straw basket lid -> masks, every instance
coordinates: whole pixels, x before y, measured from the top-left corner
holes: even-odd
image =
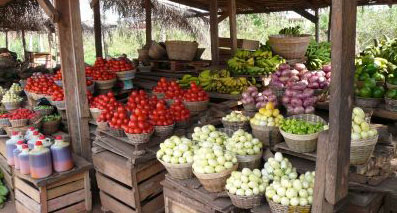
[[[199,179],[214,179],[230,175],[232,171],[235,171],[238,167],[238,163],[235,163],[232,168],[228,169],[225,170],[219,173],[211,173],[209,174],[197,173],[192,169],[195,176]]]
[[[193,163],[175,164],[167,163],[163,161],[160,159],[158,159],[164,166],[168,172],[173,178],[180,179],[190,179],[193,175],[192,169],[192,165]]]

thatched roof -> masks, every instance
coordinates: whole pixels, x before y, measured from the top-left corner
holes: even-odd
[[[22,30],[29,31],[54,31],[54,26],[48,18],[40,7],[36,0],[13,0],[0,7],[0,31],[18,31]]]

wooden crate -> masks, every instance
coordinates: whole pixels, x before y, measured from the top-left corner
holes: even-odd
[[[0,171],[1,169],[4,175],[4,182],[6,186],[10,189],[10,199],[13,200],[14,200],[14,192],[13,176],[13,169],[12,167],[8,165],[6,157],[6,140],[10,139],[9,138],[8,136],[4,136],[0,137]]]
[[[115,212],[138,212],[149,213],[162,212],[164,204],[162,193],[163,190],[160,183],[164,178],[165,170],[162,164],[156,159],[150,159],[145,162],[134,164],[126,158],[104,149],[92,155],[95,169],[98,186],[100,190],[100,197],[103,210]]]
[[[77,156],[73,156],[75,164],[75,168],[67,172],[59,173],[55,173],[48,178],[38,179],[32,179],[30,176],[21,174],[16,170],[14,174],[15,198],[16,211],[23,213],[30,212],[34,213],[49,212],[74,212],[91,211],[92,206],[92,202],[90,184],[89,170],[93,166],[83,159]]]

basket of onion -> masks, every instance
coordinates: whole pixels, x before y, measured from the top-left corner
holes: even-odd
[[[293,68],[288,64],[280,64],[278,70],[272,74],[271,79],[269,86],[277,97],[279,100],[283,96],[287,86],[300,80],[300,76],[304,73],[308,71],[307,70],[304,64],[296,63]]]
[[[308,88],[308,86],[307,82],[303,81],[299,81],[290,85],[286,90],[283,97],[282,96],[282,101],[283,105],[287,108],[287,114],[292,115],[304,114],[308,114],[313,113],[315,109],[314,107],[317,100],[317,99],[314,95],[314,90],[310,88]]]
[[[242,94],[242,98],[241,100],[246,111],[256,111],[261,108],[265,106],[268,102],[273,102],[276,106],[277,104],[277,97],[271,89],[267,89],[262,92],[259,92],[257,88],[254,86],[249,86]]]

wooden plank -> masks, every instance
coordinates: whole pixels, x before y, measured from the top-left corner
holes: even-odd
[[[63,213],[80,212],[84,212],[89,210],[86,210],[85,206],[85,202],[80,202],[78,203],[73,205],[54,212],[52,213]]]
[[[91,3],[92,10],[93,8],[94,18],[94,35],[95,41],[96,57],[103,57],[102,38],[101,14],[99,0],[94,0],[91,2],[96,4],[92,5]]]
[[[137,180],[139,184],[142,181],[147,179],[157,173],[165,169],[163,165],[156,159],[157,160],[150,161],[150,163],[148,163],[144,164],[144,168],[139,168],[139,166],[138,165]]]
[[[16,208],[16,212],[21,213],[32,213],[32,211],[33,210],[29,209],[20,202],[16,200],[15,203]]]
[[[214,65],[218,65],[219,63],[219,53],[218,46],[219,48],[219,43],[218,18],[218,0],[214,0],[210,1],[210,28],[211,46],[212,64]]]
[[[178,212],[178,211],[179,209],[183,210],[188,209],[188,212],[206,213],[210,212],[214,212],[214,211],[211,207],[211,205],[206,205],[203,203],[199,201],[192,198],[184,193],[179,191],[174,188],[170,188],[165,186],[164,189],[164,196],[167,200],[165,210],[171,213]],[[179,204],[179,206],[174,206],[175,204]],[[177,208],[180,206],[185,206],[181,208],[179,208]],[[179,211],[180,212],[185,212],[183,211]],[[174,210],[175,207],[175,212]]]
[[[145,0],[145,13],[146,33],[146,45],[150,45],[152,41],[152,8],[151,1],[149,0]]]
[[[156,213],[163,212],[164,210],[164,199],[162,194],[161,194],[157,196],[157,197],[150,201],[142,207],[142,212],[145,213]]]
[[[237,49],[237,30],[236,11],[236,0],[229,0],[229,6],[228,10],[229,14],[230,35],[231,43],[232,43],[231,47],[233,54]]]
[[[330,89],[330,113],[329,128],[328,153],[327,164],[322,166],[326,166],[325,198],[331,205],[335,205],[347,195],[348,189],[348,180],[351,133],[351,125],[353,101],[353,89],[355,49],[356,15],[356,1],[332,0],[333,15],[332,28],[333,28],[331,40],[332,40],[332,57],[331,61],[333,68],[333,74]]]
[[[54,7],[52,3],[48,0],[37,0],[39,4],[44,11],[54,23],[57,23],[59,20],[59,13]]]
[[[85,190],[83,189],[60,197],[50,200],[48,200],[48,211],[51,212],[78,202],[83,201],[84,201],[85,197]]]
[[[103,207],[104,208],[113,212],[122,213],[133,213],[137,212],[135,210],[120,202],[103,192],[101,190],[100,193],[100,197],[101,203]]]
[[[61,181],[56,182],[47,186],[48,191],[49,190],[56,187],[61,186],[68,183],[76,181],[81,180],[84,178],[84,174],[82,173],[78,174],[77,174],[66,179]]]
[[[319,9],[315,9],[315,15],[316,19],[315,26],[315,38],[316,42],[319,42],[320,38],[320,30],[319,15]]]
[[[84,176],[85,176],[84,180],[85,196],[85,210],[87,211],[91,211],[92,209],[92,197],[91,186],[90,177],[90,173],[87,171]]]
[[[138,185],[138,189],[140,200],[141,201],[145,200],[147,197],[157,195],[157,194],[162,192],[163,190],[161,185],[160,182],[164,180],[166,171],[163,172],[153,177]]]
[[[218,24],[222,22],[224,20],[229,16],[228,13],[224,12],[221,14],[222,15],[218,17]]]
[[[299,153],[294,151],[289,148],[285,142],[277,144],[274,146],[274,150],[277,151],[284,153],[286,153],[290,155],[292,155],[305,159],[313,161],[316,161],[316,151],[312,153]],[[320,142],[317,143],[320,144]]]
[[[15,190],[15,199],[21,203],[28,209],[33,211],[34,212],[41,212],[41,208],[39,204],[30,198],[22,192],[20,190],[16,189]]]
[[[84,188],[84,180],[82,179],[80,180],[63,185],[55,188],[49,189],[47,193],[48,200],[53,199],[60,196],[76,191]]]
[[[2,155],[0,155],[0,168],[3,168],[5,171],[6,172],[10,174],[12,174],[13,170],[12,172],[12,167],[8,165],[8,163],[6,157]]]
[[[295,9],[294,11],[300,15],[307,19],[313,23],[316,23],[318,21],[318,17],[317,17],[303,9]]]
[[[134,208],[135,208],[136,204],[135,203],[135,190],[131,188],[132,189],[130,189],[119,184],[115,182],[111,179],[107,177],[106,177],[99,172],[96,172],[96,175],[98,187],[101,191],[105,192],[110,195],[114,197],[117,197],[118,199]]]
[[[2,156],[6,156],[6,141],[10,138],[6,137],[8,138],[0,138],[0,153]]]
[[[40,197],[41,203],[40,201],[41,208],[41,212],[43,213],[47,213],[48,211],[48,205],[47,190],[46,186],[44,186],[39,188],[40,192]]]
[[[40,203],[41,199],[40,198],[40,194],[39,190],[36,189],[31,186],[24,181],[20,179],[17,177],[15,177],[14,180],[14,184],[15,188],[21,191],[32,199],[38,203]]]

